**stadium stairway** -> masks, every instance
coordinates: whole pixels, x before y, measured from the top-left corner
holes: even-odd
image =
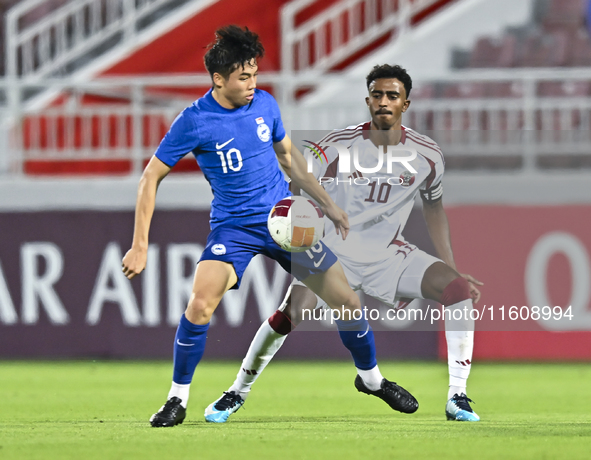
[[[532,13],[531,0],[496,0],[492,2],[485,0],[458,0],[444,6],[435,14],[429,16],[412,27],[396,40],[386,43],[366,55],[344,70],[343,75],[349,81],[357,79],[362,83],[370,68],[379,63],[398,63],[407,69],[415,81],[432,80],[448,76],[454,71],[450,65],[452,50],[461,47],[469,47],[484,34],[499,34],[508,27],[521,25],[529,21]],[[336,84],[330,88],[308,93],[300,102],[305,106],[311,107],[325,104],[338,95],[339,100],[348,102],[352,105],[364,99],[366,92],[364,85],[344,88]],[[438,87],[417,85],[414,90],[414,97],[442,96]]]
[[[6,40],[7,44],[6,78],[17,78],[29,85],[22,93],[21,111],[34,114],[42,110],[72,104],[72,99],[83,105],[116,102],[123,105],[126,98],[117,93],[82,94],[74,89],[63,89],[56,81],[85,82],[97,76],[111,75],[112,68],[149,44],[154,43],[181,24],[188,22],[202,11],[216,4],[219,0],[140,0],[131,2],[120,0],[29,0],[15,4],[7,14]],[[90,127],[91,135],[81,127],[81,120],[33,116],[24,118],[21,128],[22,147],[25,151],[33,146],[42,151],[52,145],[57,151],[66,151],[70,145],[93,144],[101,134],[97,126]],[[128,174],[131,170],[130,160],[108,161],[92,159],[81,160],[75,157],[65,159],[34,160],[24,162],[22,169],[25,174]],[[145,71],[140,63],[144,60],[170,66],[175,57],[161,48],[159,53],[152,51],[148,58],[140,55],[131,65],[136,69],[129,74],[139,74]],[[146,118],[147,123],[161,131],[161,125]],[[123,120],[119,129],[129,129],[129,120]],[[117,120],[107,120],[106,124],[114,124]],[[46,79],[54,79],[53,87]],[[52,122],[58,127],[50,130]],[[179,72],[174,67],[169,72]],[[185,65],[186,61],[175,59]],[[179,41],[172,37],[173,42]]]
[[[257,0],[247,3],[236,0],[206,0],[187,2],[177,0],[171,2],[169,10],[164,8],[155,12],[139,26],[128,40],[123,32],[121,40],[112,46],[100,46],[72,58],[72,62],[52,72],[42,70],[49,68],[35,59],[27,61],[23,47],[21,59],[13,65],[12,71],[27,75],[28,79],[59,75],[68,77],[72,81],[89,81],[97,77],[113,77],[135,75],[195,74],[205,72],[201,57],[205,43],[211,42],[216,28],[230,23],[245,24],[260,35],[266,49],[266,56],[261,62],[261,71],[279,71],[282,67],[281,29],[283,8],[289,3],[297,8],[292,15],[292,26],[300,29],[330,16],[334,8],[345,2],[302,0],[291,2],[284,0]],[[403,3],[387,1],[358,2],[336,19],[343,27],[342,43],[355,45],[345,47],[325,71],[347,68],[391,38],[392,30],[379,29],[371,35],[366,34],[371,15],[378,21],[384,19],[386,11]],[[67,120],[62,117],[47,119],[33,117],[24,121],[22,128],[24,149],[35,148],[40,152],[52,143],[59,149],[67,149],[68,145],[83,146],[84,142],[94,144],[101,135],[100,121],[88,120],[86,128],[82,119]],[[133,168],[131,160],[118,160],[66,158],[56,159],[29,160],[24,165],[24,173],[30,175],[109,174],[129,174]],[[28,109],[33,111],[72,104],[129,104],[132,95],[100,91],[46,91],[30,99]],[[452,0],[409,0],[408,5],[416,7],[409,23],[414,27],[434,15]],[[191,88],[175,89],[167,88],[164,95],[156,92],[151,96],[158,103],[170,103],[170,99],[189,100],[198,97],[206,91],[209,85],[197,84]],[[146,137],[161,137],[172,120],[146,116],[143,121]],[[107,122],[111,138],[114,132],[131,129],[132,121],[130,116],[118,119],[111,117]],[[194,161],[186,161],[174,169],[181,172],[195,171]],[[58,127],[57,134],[45,133],[52,123]],[[123,141],[123,148],[131,148],[131,138]],[[91,23],[91,8],[82,13]],[[76,131],[73,139],[68,139],[67,129]],[[357,25],[353,25],[353,11],[358,12]],[[64,3],[67,8],[85,0]],[[109,139],[106,145],[115,148],[115,140]],[[149,3],[156,0],[141,0],[137,5]],[[43,3],[43,0],[29,0],[34,3]],[[354,33],[364,35],[361,41]],[[271,91],[271,86],[262,88]],[[55,15],[59,9],[48,15]]]
[[[174,8],[154,19],[150,25],[138,30],[130,40],[123,40],[115,46],[94,55],[90,54],[77,60],[76,64],[59,70],[73,81],[89,81],[97,77],[112,77],[138,75],[192,74],[205,72],[202,57],[205,44],[211,42],[218,27],[231,23],[246,24],[259,33],[266,48],[266,57],[261,63],[261,70],[277,70],[279,66],[279,10],[286,0],[262,1],[245,3],[238,0],[198,0],[189,2],[172,1]],[[89,174],[94,175],[129,174],[132,170],[132,161],[128,159],[119,160],[64,158],[60,159],[26,161],[23,168],[25,175],[54,175]],[[68,121],[61,116],[54,120],[31,117],[23,122],[23,149],[35,148],[40,152],[52,143],[58,150],[67,149],[68,142],[79,148],[84,142],[84,120],[73,119],[74,139],[68,139],[67,127]],[[46,91],[38,95],[27,104],[30,112],[74,103],[83,105],[120,104],[123,111],[130,103],[131,95],[118,92],[92,91],[84,92],[72,91]],[[164,96],[157,94],[151,98],[170,103],[170,97],[185,101],[197,98],[207,90],[208,85],[203,85],[181,90],[167,88]],[[113,116],[105,121],[109,125],[107,147],[115,148],[115,131],[131,130],[131,116],[120,118]],[[145,137],[162,137],[172,119],[163,120],[146,115],[143,120],[145,132],[151,130]],[[95,144],[101,136],[99,122],[93,119],[90,129],[92,133],[90,143]],[[183,161],[175,168],[175,172],[196,171],[195,161]],[[58,126],[57,134],[53,135],[46,129],[52,122]],[[132,142],[129,135],[122,147],[130,149]],[[20,65],[18,72],[23,73],[25,69]]]

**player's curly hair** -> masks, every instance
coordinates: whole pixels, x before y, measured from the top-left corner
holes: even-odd
[[[370,73],[366,77],[367,88],[369,89],[371,83],[380,78],[395,78],[403,83],[406,93],[406,98],[409,98],[412,87],[412,79],[405,69],[398,65],[392,66],[388,64],[374,66]]]
[[[264,56],[264,49],[257,34],[251,31],[246,27],[243,29],[236,25],[230,25],[218,29],[215,33],[216,37],[216,41],[209,45],[208,49],[204,57],[205,68],[213,78],[214,73],[218,73],[226,79],[239,67]]]

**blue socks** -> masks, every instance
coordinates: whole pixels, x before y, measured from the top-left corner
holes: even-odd
[[[190,384],[196,367],[203,355],[206,341],[206,334],[209,327],[209,323],[205,325],[194,325],[183,315],[178,325],[174,346],[174,362],[173,381],[178,384]],[[336,322],[342,342],[352,355],[356,368],[363,370],[373,369],[377,365],[374,334],[366,319],[347,321],[337,320]]]
[[[356,368],[363,370],[368,370],[372,369],[377,365],[375,344],[373,331],[366,319],[349,321],[336,320],[336,322],[341,340],[345,346],[350,352],[353,358]]]
[[[205,325],[196,325],[190,322],[183,313],[176,333],[174,347],[174,359],[173,382],[180,384],[190,384],[197,365],[203,356],[206,340],[206,334],[209,327],[209,323]]]

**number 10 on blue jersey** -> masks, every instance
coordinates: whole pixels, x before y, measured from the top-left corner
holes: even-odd
[[[234,171],[239,171],[243,165],[241,152],[237,148],[232,148],[224,155],[224,151],[217,151],[216,153],[220,156],[223,172],[226,173],[228,172],[228,168]],[[234,165],[234,162],[232,158],[232,153],[235,153],[237,165]]]

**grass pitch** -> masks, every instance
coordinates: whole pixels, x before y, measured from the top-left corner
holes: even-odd
[[[410,389],[420,402],[418,413],[406,415],[391,411],[381,400],[357,392],[353,386],[354,370],[350,363],[308,362],[273,362],[256,384],[245,406],[225,424],[206,424],[203,419],[203,409],[233,382],[238,363],[213,363],[205,361],[198,368],[193,384],[188,416],[183,425],[172,428],[150,428],[148,419],[163,403],[169,387],[171,363],[155,362],[0,362],[0,459],[182,459],[187,458],[240,459],[423,459],[456,458],[501,459],[588,459],[591,451],[591,366],[587,364],[475,364],[470,379],[470,397],[476,401],[474,408],[483,421],[476,423],[446,422],[444,412],[447,384],[447,369],[444,363],[381,362],[382,374]]]

